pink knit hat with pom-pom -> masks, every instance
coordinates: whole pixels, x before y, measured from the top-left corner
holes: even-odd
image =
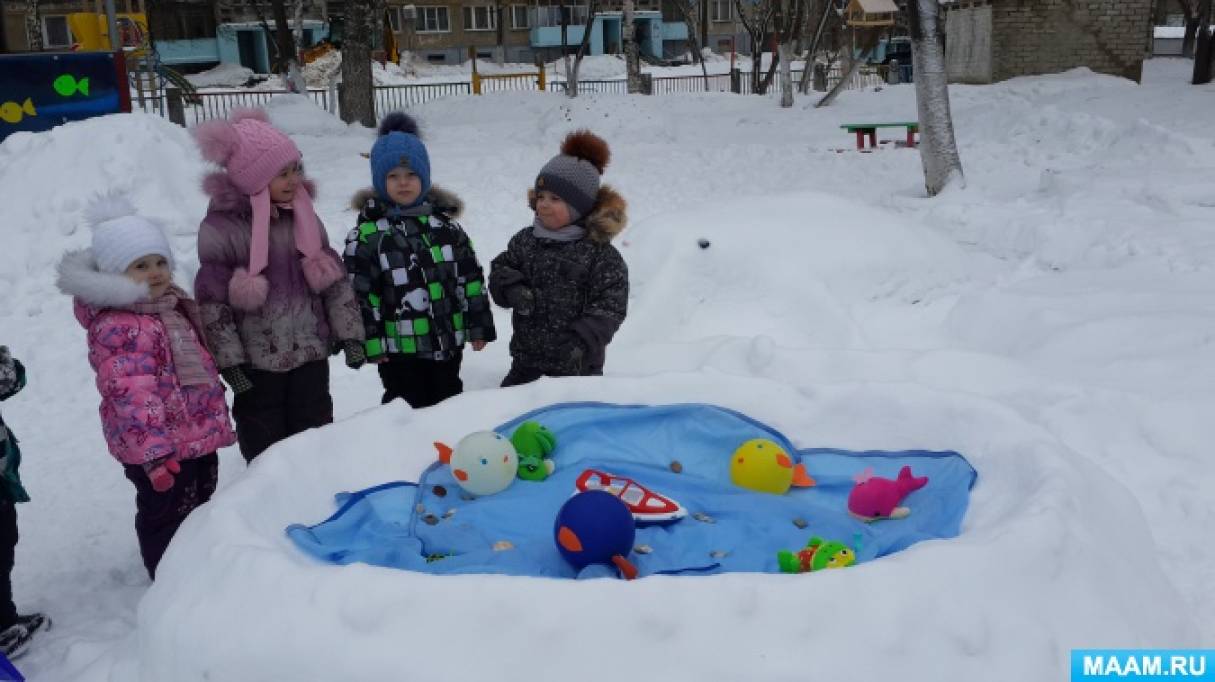
[[[248,268],[237,268],[229,284],[229,303],[242,310],[254,311],[262,307],[268,297],[269,283],[262,272],[268,264],[269,222],[272,209],[268,185],[286,166],[301,159],[302,155],[292,140],[269,123],[266,113],[259,109],[241,109],[233,112],[229,120],[212,120],[199,125],[193,133],[204,158],[224,167],[228,177],[238,190],[249,196],[252,209],[251,241]],[[301,254],[302,269],[310,289],[318,294],[345,276],[344,268],[324,251],[320,226],[307,189],[301,185],[296,191],[292,204],[295,247]]]
[[[253,195],[266,188],[272,179],[289,164],[302,158],[301,152],[290,138],[270,124],[266,113],[259,109],[237,109],[227,121],[219,120],[204,122],[196,128],[195,136],[204,158],[223,166],[234,185],[245,194]]]

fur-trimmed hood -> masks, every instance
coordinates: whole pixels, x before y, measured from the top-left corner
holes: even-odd
[[[99,270],[91,248],[67,252],[57,266],[57,278],[56,283],[60,291],[93,308],[125,307],[147,298],[149,291],[147,284],[137,283],[122,274],[105,273]]]
[[[458,219],[464,210],[464,203],[458,195],[451,191],[433,184],[427,195],[426,202],[430,204],[435,211],[443,212],[453,219]],[[361,212],[370,200],[378,197],[375,188],[367,187],[356,192],[351,198],[350,207],[357,212]]]
[[[624,230],[627,225],[627,201],[610,186],[605,184],[600,186],[594,205],[583,221],[588,231],[589,238],[595,241],[603,243],[610,243],[614,237]],[[536,204],[536,193],[534,189],[528,189],[528,205],[534,212]]]
[[[225,171],[219,171],[208,174],[203,180],[202,187],[204,191],[210,198],[209,211],[229,212],[244,216],[252,214],[252,206],[249,195],[245,194],[235,186]],[[317,186],[311,178],[305,177],[302,181],[305,188],[315,203],[317,196]]]

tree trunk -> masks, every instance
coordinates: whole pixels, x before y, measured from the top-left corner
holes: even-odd
[[[1210,24],[1212,16],[1212,0],[1203,0],[1199,6],[1197,35],[1192,83],[1198,85],[1209,83],[1212,79],[1212,52],[1214,48]]]
[[[699,39],[699,32],[698,5],[697,0],[676,0],[676,4],[683,18],[688,31],[689,46],[693,54],[693,59],[701,65],[705,92],[709,91],[709,83],[706,64],[703,52],[703,47]]]
[[[781,97],[780,106],[783,108],[789,108],[793,106],[794,100],[794,89],[791,70],[791,50],[788,42],[781,42],[778,46],[778,55],[780,62],[780,81]]]
[[[636,42],[635,27],[635,11],[634,0],[624,0],[621,32],[625,55],[628,93],[635,94],[642,92],[639,47]]]
[[[569,53],[567,48],[568,44],[569,6],[561,6],[560,10],[561,20],[561,47],[566,85],[567,95],[570,87],[571,70],[572,71]]]
[[[304,7],[306,0],[293,0],[293,11],[292,52],[288,53],[287,61],[288,65],[287,76],[288,90],[297,93],[305,93],[308,88],[302,70],[302,61],[300,57],[304,38],[303,19]]]
[[[596,2],[592,1],[588,4],[587,17],[581,41],[574,60],[572,73],[567,74],[567,81],[566,92],[568,97],[575,98],[579,93],[579,76],[580,66],[589,45],[591,32],[597,12]]]
[[[40,51],[44,49],[44,45],[41,26],[41,21],[39,9],[39,0],[27,0],[26,5],[25,24],[27,43],[27,49],[30,51]]]
[[[496,15],[496,39],[495,62],[499,67],[505,65],[505,20],[504,5],[502,0],[495,0],[494,7],[494,11]]]
[[[807,94],[813,79],[813,64],[816,63],[823,31],[829,19],[833,14],[830,2],[823,2],[822,12],[815,35],[808,48],[805,67],[799,87],[802,94]],[[827,63],[829,69],[831,64]]]
[[[944,35],[941,29],[941,12],[938,0],[912,0],[907,7],[912,48],[920,136],[921,140],[919,146],[928,196],[935,196],[953,182],[964,184],[963,170],[956,144],[951,115],[944,54]]]
[[[376,24],[372,11],[373,0],[346,0],[345,22],[341,69],[342,77],[339,99],[342,120],[347,123],[358,122],[367,127],[374,127],[376,123],[373,95],[371,65],[371,46]]]

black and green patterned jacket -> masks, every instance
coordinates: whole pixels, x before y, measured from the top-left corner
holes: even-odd
[[[448,360],[469,341],[494,341],[496,336],[483,274],[470,239],[456,220],[463,206],[457,196],[434,187],[422,206],[401,210],[377,199],[371,189],[357,193],[351,203],[359,213],[358,225],[348,234],[343,258],[362,312],[366,335],[366,353],[370,361],[392,353],[436,360]]]

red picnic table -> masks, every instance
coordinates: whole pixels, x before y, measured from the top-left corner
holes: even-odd
[[[865,150],[865,135],[869,137],[870,148],[877,148],[878,144],[876,134],[877,128],[897,128],[902,127],[906,129],[906,146],[913,149],[916,145],[916,134],[918,130],[918,122],[891,122],[887,123],[862,123],[844,124],[839,127],[856,134],[857,150]]]

